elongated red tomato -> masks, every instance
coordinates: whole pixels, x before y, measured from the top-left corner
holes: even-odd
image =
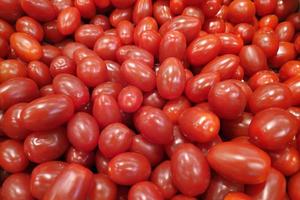
[[[55,94],[51,95],[48,95],[44,97],[39,98],[33,101],[26,105],[21,115],[22,121],[26,129],[34,131],[50,130],[59,126],[63,124],[69,120],[72,116],[74,112],[74,106],[72,100],[68,96],[60,94]]]
[[[210,171],[208,163],[203,153],[195,146],[191,144],[181,144],[175,151],[171,158],[171,168],[173,183],[177,187],[179,191],[186,195],[191,196],[196,196],[205,192],[209,184],[210,178]]]
[[[60,200],[67,199],[71,200],[86,199],[91,185],[93,176],[92,172],[88,169],[80,165],[76,164],[69,164],[61,173],[56,179],[54,183],[51,188],[47,191],[43,199],[46,200],[54,200],[52,199]]]
[[[185,75],[184,68],[179,59],[175,58],[176,57],[172,57],[164,60],[162,64],[161,64],[157,73],[156,82],[158,91],[160,95],[161,96],[166,99],[174,99],[179,97],[183,93],[185,84]]]
[[[244,184],[257,184],[262,183],[266,180],[270,170],[271,166],[271,161],[269,156],[263,151],[257,147],[249,143],[233,142],[224,142],[212,147],[208,153],[207,157],[209,164],[218,174],[236,182]],[[235,166],[234,168],[231,166]]]

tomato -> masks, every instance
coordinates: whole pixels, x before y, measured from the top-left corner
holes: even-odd
[[[66,153],[65,158],[66,156],[65,160],[69,163],[72,163],[79,164],[86,167],[92,167],[94,164],[95,156],[94,152],[86,152],[73,148],[75,147],[70,147]]]
[[[126,86],[128,87],[124,87],[120,92],[118,96],[118,104],[121,110],[131,113],[137,111],[140,107],[142,105],[143,99],[143,95],[141,91],[141,90],[134,86]]]
[[[266,180],[270,170],[271,162],[270,157],[263,151],[257,147],[249,143],[231,142],[223,142],[211,148],[207,155],[207,159],[211,167],[220,175],[226,178],[239,183],[246,184],[257,184],[262,183]],[[236,166],[233,168],[232,166]]]
[[[236,24],[239,23],[247,23],[252,22],[253,17],[255,17],[255,7],[254,3],[249,0],[233,0],[230,4],[229,6],[228,17],[231,22]]]
[[[279,37],[279,40],[282,41],[290,42],[293,38],[295,32],[295,28],[293,24],[291,22],[287,21],[286,22],[282,22],[277,25],[275,31]]]
[[[0,62],[0,83],[4,82],[7,80],[18,77],[26,77],[27,75],[26,66],[21,62],[17,60],[13,59],[8,59]]]
[[[279,75],[280,79],[284,81],[290,79],[288,78],[292,78],[294,76],[300,75],[300,61],[297,60],[287,61],[284,65],[283,64],[279,71]]]
[[[148,30],[141,33],[139,37],[138,46],[146,50],[156,57],[158,56],[159,52],[160,45],[161,39],[161,38],[160,34],[156,31],[152,30]]]
[[[171,158],[171,169],[172,177],[174,185],[178,188],[179,191],[186,195],[191,196],[195,196],[204,193],[207,188],[209,184],[210,178],[210,171],[209,166],[206,159],[201,151],[195,146],[191,144],[181,144],[175,151]]]
[[[114,9],[111,13],[109,17],[109,21],[110,23],[113,27],[117,27],[118,23],[125,20],[129,20],[128,21],[132,19],[132,8],[123,9],[119,9],[118,8]]]
[[[166,114],[173,123],[177,123],[179,117],[182,112],[186,109],[190,107],[191,107],[191,105],[187,98],[186,98],[183,96],[182,96],[178,98],[173,100],[168,101],[163,108],[164,113]]]
[[[275,29],[276,25],[277,27],[278,21],[278,17],[275,15],[274,15],[270,14],[272,15],[267,15],[262,17],[259,21],[258,24],[260,28],[265,27],[269,27],[273,29]]]
[[[290,14],[296,11],[299,5],[299,2],[295,1],[288,1],[278,0],[277,3],[276,10],[275,8],[275,13],[280,19],[284,19],[285,18]]]
[[[0,19],[0,36],[5,40],[9,40],[10,36],[14,33],[14,29],[11,24],[10,24],[4,20],[2,19]],[[3,1],[1,1],[0,5],[1,9],[3,5]],[[18,5],[18,2],[14,1],[10,1],[10,3],[17,3]],[[0,12],[0,15],[1,17],[3,13]],[[12,16],[12,13],[10,13],[10,16]],[[12,10],[9,11],[12,12]]]
[[[94,183],[90,190],[89,199],[92,200],[104,199],[107,200],[115,200],[117,197],[117,188],[116,184],[105,175],[103,174],[95,174],[93,177],[93,183]]]
[[[57,17],[57,11],[52,3],[48,0],[20,0],[20,3],[22,8],[27,15],[35,19],[43,22],[47,22],[53,20]]]
[[[16,31],[26,33],[34,37],[37,40],[41,42],[44,36],[44,32],[43,28],[39,22],[34,19],[30,17],[25,16],[20,18],[16,21]]]
[[[172,18],[172,14],[169,6],[169,2],[165,0],[159,0],[155,2],[154,1],[153,8],[153,15],[158,24],[161,25],[163,24]]]
[[[42,62],[38,61],[32,61],[28,64],[27,69],[27,76],[33,80],[41,87],[51,83],[52,79],[49,68],[47,65]]]
[[[173,57],[165,59],[159,68],[156,79],[157,89],[160,95],[161,96],[166,99],[174,99],[179,97],[183,93],[185,84],[185,75],[184,68],[180,61],[176,58]]]
[[[52,61],[49,68],[50,68],[50,72],[52,77],[54,77],[58,75],[59,74],[65,73],[68,74],[72,74],[74,75],[76,71],[76,66],[74,61],[70,58],[66,56],[56,56]]]
[[[16,32],[11,35],[10,40],[11,47],[15,52],[18,57],[27,62],[38,60],[42,57],[42,48],[40,44],[35,38],[30,35],[26,33]]]
[[[1,49],[0,57],[1,59],[6,57],[8,54],[10,50],[9,44],[8,43],[4,38],[0,36],[0,51]]]
[[[256,10],[256,12],[259,16],[263,16],[274,13],[274,12],[276,8],[277,4],[276,0],[255,0],[254,2]]]
[[[82,112],[78,112],[72,117],[68,123],[67,129],[67,133],[68,139],[73,146],[77,149],[82,151],[89,152],[95,149],[96,148],[99,136],[99,128],[97,122],[94,117],[87,113]]]
[[[79,0],[75,0],[74,2],[74,6],[79,10],[80,14],[83,18],[89,18],[89,19],[95,16],[96,14],[96,8],[95,4],[93,0],[83,0],[85,1]]]
[[[112,123],[104,128],[101,133],[99,139],[98,146],[100,151],[104,156],[108,158],[112,158],[119,154],[127,151],[130,147],[132,143],[133,137],[133,133],[129,128],[124,125],[120,123]]]
[[[214,113],[207,111],[205,111],[199,108],[195,107],[191,108],[189,108],[184,111],[183,111],[178,120],[179,127],[182,132],[187,139],[201,143],[209,142],[217,136],[220,128],[220,122],[218,118]]]
[[[266,56],[267,57],[269,58],[275,55],[276,55],[277,51],[279,47],[279,43],[280,39],[277,34],[277,33],[272,30],[271,28],[265,27],[260,29],[254,34],[252,43],[255,45],[256,45],[262,49]]]
[[[288,189],[288,194],[291,199],[291,200],[295,200],[299,198],[300,197],[300,193],[298,189],[299,187],[300,173],[298,172],[289,179],[288,184],[287,191]]]
[[[1,0],[0,5],[0,10],[1,10],[0,14],[1,22],[3,18],[3,21],[6,20],[10,22],[14,22],[15,21],[24,14],[20,4],[20,1],[18,0],[12,0],[8,1],[4,0]]]
[[[114,82],[105,82],[100,84],[96,87],[95,87],[92,93],[92,94],[91,98],[93,102],[96,98],[98,96],[101,94],[105,94],[110,95],[116,99],[118,99],[117,98],[119,94],[122,89],[122,85],[118,83]]]
[[[225,196],[224,200],[252,200],[252,197],[249,196],[244,193],[238,192],[230,192]]]
[[[23,140],[29,133],[29,131],[25,129],[23,123],[22,125],[21,113],[24,109],[26,105],[26,103],[19,103],[10,107],[4,114],[2,120],[2,127],[1,125],[2,130],[5,134],[7,136],[10,138],[19,140]]]
[[[111,179],[116,183],[122,185],[132,185],[137,183],[143,181],[147,180],[150,175],[151,171],[151,167],[149,162],[147,158],[144,156],[140,154],[132,152],[126,152],[120,154],[116,156],[109,162],[108,167],[108,174]]]
[[[164,199],[162,194],[160,190],[156,185],[151,182],[147,181],[143,181],[145,182],[141,182],[137,183],[130,188],[128,196],[128,200],[132,200],[144,198],[151,199],[159,200],[163,200]]]
[[[49,85],[47,85],[41,88],[40,91],[40,96],[43,97],[48,95],[55,94],[53,87],[50,83]]]
[[[253,25],[246,23],[242,23],[238,24],[234,27],[232,31],[236,34],[240,36],[243,40],[245,44],[247,44],[251,43],[255,32],[255,27]]]
[[[167,144],[171,142],[173,138],[172,129],[173,129],[173,125],[169,118],[167,117],[163,111],[157,108],[149,106],[144,106],[139,109],[139,110],[135,115],[134,123],[136,128],[142,135],[143,136],[152,143],[157,144]]]
[[[299,21],[300,23],[300,17],[299,12],[295,12],[297,13],[294,13],[290,15],[289,16],[287,19],[289,21],[294,25],[296,31],[299,31],[300,30],[300,26]]]
[[[83,44],[90,48],[93,48],[98,38],[103,34],[103,30],[101,26],[97,25],[89,24],[84,24],[86,25],[81,25],[76,31],[74,35],[75,39],[75,41]]]
[[[234,82],[229,80],[219,82],[214,85],[211,89],[208,95],[208,100],[209,104],[214,112],[220,117],[224,119],[235,119],[241,116],[246,106],[247,99],[245,93],[242,91],[241,87]],[[226,102],[226,107],[224,107],[224,102]]]
[[[55,8],[59,11],[61,11],[66,8],[69,7],[73,6],[73,1],[71,0],[51,0],[51,2]]]
[[[22,77],[17,77],[19,78],[13,78],[6,81],[1,84],[0,85],[0,109],[5,110],[11,106],[17,103],[25,102],[29,102],[39,96],[39,91],[37,86],[35,82],[30,79]]]
[[[300,91],[299,85],[300,81],[300,76],[295,76],[291,78],[286,81],[285,82],[285,83],[288,87],[292,93],[292,105],[299,105],[300,103],[299,99]]]
[[[58,30],[57,23],[57,21],[52,21],[48,22],[43,25],[44,33],[44,38],[48,41],[54,43],[61,42],[65,37],[65,36],[61,34]]]
[[[140,40],[141,36],[142,33],[148,31],[158,31],[158,25],[154,18],[150,17],[146,17],[142,19],[136,25],[135,29],[134,30],[134,43],[137,45],[139,45]]]
[[[67,40],[66,40],[61,43],[62,46],[60,48],[62,49],[62,53],[63,55],[68,57],[72,59],[74,59],[74,52],[79,49],[84,48],[85,48],[85,45],[84,45],[80,43],[75,42],[71,42]]]
[[[267,61],[266,57],[263,50],[259,47],[255,45],[247,45],[242,48],[239,54],[240,58],[240,63],[244,70],[246,75],[251,76],[257,72],[268,68]]]
[[[3,169],[11,173],[15,173],[24,171],[27,167],[29,163],[29,162],[23,149],[23,145],[22,143],[15,140],[10,140],[8,139],[0,143],[0,164]]]
[[[89,99],[89,93],[88,89],[80,79],[72,75],[63,73],[56,76],[53,80],[53,87],[56,93],[60,94],[64,94],[71,98],[76,109],[80,108],[88,103]]]
[[[80,165],[76,164],[69,164],[69,165],[65,167],[61,173],[56,179],[52,186],[51,187],[46,193],[43,199],[47,200],[56,199],[67,199],[71,200],[82,199],[86,199],[88,194],[89,194],[89,189],[93,179],[93,175],[91,171],[84,167]]]
[[[142,62],[135,59],[128,59],[122,64],[120,69],[121,73],[121,74],[127,83],[137,87],[138,88],[145,92],[149,92],[153,90],[155,88],[156,82],[155,72],[146,64]]]
[[[135,0],[135,2],[132,13],[132,19],[135,24],[137,24],[139,21],[148,16],[151,16],[152,14],[152,1],[150,0]]]
[[[223,19],[213,18],[212,19],[208,19],[204,22],[203,26],[203,30],[210,34],[220,33],[224,33],[225,31],[225,23]]]
[[[89,57],[98,58],[100,60],[101,60],[98,56],[93,50],[83,47],[84,48],[79,48],[74,51],[73,56],[73,60],[74,60],[76,64],[78,64],[83,60],[86,58],[91,58]]]
[[[57,178],[66,167],[67,163],[59,161],[49,161],[51,162],[46,162],[39,165],[34,168],[31,175],[30,186],[30,190],[33,197],[38,199],[42,199],[47,191],[48,191],[53,184]]]
[[[244,190],[244,185],[227,180],[221,177],[221,176],[216,175],[211,179],[210,184],[206,192],[204,200],[213,200],[222,199],[230,192],[243,192]]]
[[[275,83],[279,83],[279,79],[277,74],[275,72],[268,70],[261,70],[263,71],[259,71],[252,76],[251,77],[248,81],[248,85],[252,88],[251,89],[255,90],[260,87],[266,85]]]
[[[279,46],[277,53],[272,57],[271,57],[269,61],[271,65],[275,68],[280,68],[282,65],[291,60],[293,60],[295,59],[297,54],[293,43],[285,42],[281,42],[280,41]]]
[[[120,110],[116,101],[112,95],[104,94],[100,94],[95,98],[93,108],[93,115],[97,121],[100,128],[103,128],[108,125],[112,123],[120,122],[121,120],[121,115]]]
[[[151,54],[147,51],[143,49],[133,45],[124,45],[117,50],[116,55],[118,62],[121,64],[130,59],[132,60],[136,60],[137,61],[142,62],[148,66],[148,67],[153,68],[154,66],[154,58],[152,54]]]
[[[102,173],[107,175],[108,173],[108,163],[110,160],[106,158],[102,155],[101,154],[99,150],[98,150],[95,157],[95,164],[96,168],[99,173]]]
[[[69,35],[75,32],[76,30],[80,25],[80,13],[77,7],[69,7],[64,9],[59,13],[59,14],[57,18],[57,27],[59,32],[64,35]]]
[[[34,199],[31,194],[29,184],[30,186],[30,175],[23,173],[17,173],[9,176],[4,182],[2,186],[1,193],[1,199],[6,200],[17,199],[28,200],[32,200]]]
[[[239,37],[234,34],[230,33],[219,33],[215,35],[219,38],[219,39],[221,42],[221,47],[220,54],[238,54],[243,46],[243,40]]]
[[[120,39],[121,39],[122,44],[128,45],[133,43],[134,31],[134,26],[130,21],[124,20],[119,22],[116,28],[118,30],[116,30]]]

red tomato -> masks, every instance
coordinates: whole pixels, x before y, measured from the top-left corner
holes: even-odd
[[[251,77],[248,81],[248,85],[250,86],[252,90],[256,90],[258,88],[262,86],[269,85],[267,84],[279,83],[279,79],[277,74],[275,72],[268,70],[261,70],[263,71],[259,71],[253,75]]]
[[[183,111],[190,107],[191,107],[191,105],[187,98],[186,98],[183,96],[182,96],[178,98],[173,100],[168,101],[163,108],[164,113],[165,113],[174,124],[178,122],[178,119]]]
[[[255,18],[255,6],[253,2],[249,0],[233,0],[230,4],[229,6],[228,17],[230,21],[236,24],[239,23],[248,23],[252,22],[253,18],[254,16]]]
[[[151,199],[159,200],[163,200],[164,199],[162,194],[158,186],[157,186],[151,182],[147,181],[143,181],[145,182],[141,182],[137,183],[130,188],[128,196],[128,200],[133,200],[140,199],[145,197]]]
[[[85,45],[90,48],[93,48],[95,43],[99,37],[103,34],[103,30],[101,26],[92,24],[84,24],[86,25],[81,25],[76,31],[74,35],[76,43],[77,42],[79,42]],[[78,1],[80,0],[76,0]],[[92,0],[88,0],[90,1]]]
[[[42,41],[44,36],[44,32],[43,28],[39,22],[34,19],[30,17],[25,16],[20,18],[16,21],[16,31],[26,33],[34,37],[36,40],[41,41]]]
[[[18,77],[26,77],[27,75],[26,66],[21,62],[17,60],[13,59],[8,59],[0,62],[0,83],[1,83],[10,79]]]
[[[279,75],[280,79],[284,81],[289,79],[290,78],[294,76],[300,75],[300,61],[297,60],[287,61],[284,65],[283,64],[279,71]]]
[[[107,200],[115,200],[117,197],[117,188],[116,184],[105,175],[103,174],[95,174],[93,178],[93,181],[94,183],[90,190],[89,199],[92,200],[104,199]]]
[[[126,112],[130,113],[134,112],[138,110],[142,104],[143,100],[143,95],[141,91],[141,90],[134,86],[126,86],[128,87],[124,87],[120,92],[118,96],[118,104],[120,107],[120,109]]]
[[[300,194],[299,189],[298,191],[300,180],[299,182],[300,178],[300,172],[297,173],[290,178],[288,182],[288,186],[287,188],[289,197],[293,200],[295,199],[295,200],[299,198],[300,198]]]
[[[53,20],[57,17],[57,11],[52,3],[48,0],[21,0],[20,3],[22,8],[25,12],[26,14],[35,19],[43,22],[47,22]]]
[[[244,43],[242,39],[236,35],[231,33],[219,33],[215,35],[220,38],[221,43],[221,47],[220,54],[238,54],[243,46],[243,42]]]
[[[57,18],[57,27],[59,32],[64,35],[69,35],[75,32],[76,30],[80,25],[80,11],[75,7],[69,7],[64,9],[59,13],[59,14]]]

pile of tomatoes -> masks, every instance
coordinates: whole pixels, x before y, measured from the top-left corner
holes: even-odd
[[[0,200],[153,200],[300,200],[300,17],[299,0],[0,0]]]

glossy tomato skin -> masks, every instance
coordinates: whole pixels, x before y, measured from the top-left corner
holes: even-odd
[[[117,98],[119,94],[122,89],[122,85],[120,83],[114,82],[108,82],[110,81],[99,84],[97,87],[94,88],[91,96],[91,100],[94,101],[98,95],[99,96],[101,94],[105,94],[110,95],[116,99],[118,99]]]
[[[287,62],[280,68],[279,73],[279,75],[280,79],[284,81],[290,79],[288,78],[292,78],[294,76],[300,75],[300,61],[296,60],[292,60]]]
[[[136,24],[141,20],[146,17],[152,15],[152,1],[150,0],[136,0],[133,8],[132,15],[132,21]]]
[[[77,149],[85,152],[89,152],[95,149],[96,148],[99,136],[99,127],[95,118],[89,114],[87,113],[82,112],[78,112],[72,117],[68,123],[67,128],[67,133],[68,139],[73,146]]]
[[[102,131],[99,138],[98,145],[100,152],[107,158],[112,158],[121,153],[128,151],[132,143],[133,137],[133,131],[131,131],[128,127],[123,124],[119,123],[112,123],[105,127]]]
[[[57,27],[59,32],[63,35],[69,35],[75,32],[76,30],[80,25],[80,14],[79,10],[75,7],[70,7],[63,9],[59,14],[57,20]]]
[[[42,40],[44,36],[44,32],[42,27],[40,23],[34,19],[30,17],[25,16],[20,18],[16,21],[16,31],[21,32],[27,33],[28,34],[32,36],[39,41],[43,41]]]
[[[79,10],[80,14],[83,18],[87,18],[89,19],[95,16],[96,14],[96,8],[95,4],[93,0],[84,0],[86,1],[75,0],[74,2],[74,6]]]
[[[49,161],[51,162],[46,162],[39,165],[34,168],[31,175],[30,186],[30,190],[33,197],[38,199],[42,199],[47,191],[48,190],[49,190],[52,185],[55,181],[56,179],[61,173],[67,165],[67,163],[59,161]]]
[[[191,64],[195,66],[200,66],[206,64],[217,56],[221,49],[221,45],[222,45],[220,40],[217,36],[210,34],[207,35],[202,37],[197,38],[191,42],[187,49],[187,58],[190,63]]]
[[[278,108],[270,108],[262,111],[256,114],[252,120],[249,129],[249,135],[252,142],[258,146],[263,149],[270,150],[277,150],[284,149],[292,140],[298,131],[298,127],[297,120],[290,114],[286,111],[282,109]]]
[[[81,165],[89,168],[93,166],[94,164],[95,156],[94,152],[86,152],[79,150],[76,149],[72,147],[70,147],[67,152],[66,151],[65,158],[66,162],[71,163],[73,163]]]
[[[171,142],[173,138],[172,132],[173,126],[172,122],[170,120],[165,114],[162,110],[149,106],[144,106],[140,108],[140,109],[135,115],[134,122],[136,129],[148,140],[152,143],[157,144],[167,144]]]
[[[134,44],[138,46],[141,40],[141,35],[143,32],[150,31],[158,31],[158,25],[154,18],[152,17],[145,17],[137,23],[135,28],[134,31]]]
[[[291,199],[291,200],[298,199],[300,197],[300,193],[298,189],[299,187],[300,174],[299,172],[295,174],[289,179],[288,184],[287,191],[288,189],[288,194]]]
[[[0,101],[0,108],[4,110],[17,103],[25,102],[29,102],[39,96],[39,93],[38,88],[36,84],[33,80],[27,78],[21,77],[17,77],[19,78],[13,78],[4,82],[0,85],[0,94],[1,92]]]
[[[26,33],[16,32],[11,35],[10,40],[11,47],[15,52],[18,57],[27,62],[29,62],[35,60],[39,60],[42,56],[42,48],[40,44],[35,38],[30,35]]]
[[[195,146],[191,144],[181,144],[175,151],[171,158],[171,168],[173,183],[177,187],[179,191],[186,195],[191,196],[195,196],[204,193],[207,188],[209,184],[210,176],[210,171],[208,163],[203,153]]]
[[[231,22],[236,24],[239,23],[247,23],[252,22],[252,20],[255,15],[255,6],[253,2],[249,0],[235,0],[231,2],[229,6],[228,17]]]
[[[256,12],[259,16],[263,16],[274,13],[274,12],[276,8],[277,4],[276,0],[255,0],[254,2],[256,10]]]
[[[253,75],[252,75],[248,81],[248,85],[250,86],[252,90],[255,90],[260,87],[266,85],[274,83],[279,83],[279,79],[278,74],[277,75],[274,71],[268,70],[261,70],[263,71],[259,71]]]
[[[236,183],[226,179],[218,175],[215,175],[211,180],[208,188],[205,195],[205,200],[213,200],[222,199],[230,192],[243,192],[244,190],[244,185],[242,184]]]
[[[85,44],[87,47],[92,48],[99,37],[103,34],[103,30],[101,26],[92,24],[83,24],[85,25],[81,25],[76,31],[74,35],[76,43],[77,42],[79,42]]]
[[[26,105],[26,103],[19,103],[10,107],[5,113],[2,119],[2,127],[1,125],[2,130],[5,134],[7,136],[12,139],[21,140],[25,139],[26,137],[30,132],[24,128],[24,125],[22,124],[21,113],[24,109]]]
[[[4,182],[2,186],[1,193],[2,194],[0,194],[3,200],[19,199],[27,200],[31,200],[35,199],[31,196],[29,184],[30,186],[30,176],[29,174],[21,173],[17,173],[8,177]]]
[[[254,44],[261,48],[265,54],[267,58],[269,58],[275,55],[276,55],[277,51],[278,51],[280,38],[278,36],[276,32],[274,32],[272,28],[266,27],[264,27],[255,32],[255,35],[254,33],[252,44]]]
[[[291,78],[286,81],[285,82],[285,83],[288,87],[292,93],[292,105],[299,105],[300,103],[299,98],[300,92],[299,88],[300,76],[295,76]]]
[[[0,83],[1,83],[7,80],[18,77],[26,77],[27,75],[26,66],[21,62],[15,59],[7,59],[0,62]]]
[[[88,89],[84,83],[78,78],[77,77],[70,74],[66,74],[64,73],[56,76],[53,80],[53,85],[54,91],[58,94],[62,94],[66,95],[71,98],[76,109],[78,109],[82,107],[88,103],[89,99],[89,93]]]
[[[282,173],[273,168],[271,168],[270,172],[267,178],[265,183],[258,184],[256,185],[252,185],[246,186],[245,190],[247,194],[251,196],[253,200],[257,200],[263,198],[269,199],[280,200],[284,198],[286,190],[286,182],[285,178]]]
[[[139,39],[138,46],[146,50],[156,57],[158,57],[159,53],[160,44],[161,40],[161,38],[160,34],[156,31],[152,30],[148,30],[141,33]]]
[[[34,132],[27,136],[24,142],[24,151],[30,161],[37,163],[40,163],[57,159],[58,158],[65,152],[69,145],[69,144],[68,140],[66,136],[66,132],[64,128],[58,128],[50,131],[38,132]]]
[[[263,85],[258,87],[252,94],[249,100],[249,106],[250,110],[254,113],[256,113],[267,108],[276,107],[286,109],[291,106],[292,94],[291,90],[284,84],[280,83],[271,83],[269,84]]]
[[[208,95],[208,100],[209,104],[214,112],[221,118],[226,119],[235,119],[242,115],[243,112],[246,106],[247,99],[245,94],[239,86],[234,82],[230,80],[226,80],[215,84],[211,89]],[[228,106],[224,107],[224,106],[224,102],[226,102]]]
[[[221,43],[221,47],[220,54],[238,54],[243,46],[244,43],[242,39],[236,35],[232,33],[219,33],[215,35],[220,39]]]
[[[108,174],[111,179],[112,180],[116,183],[122,185],[132,185],[137,183],[143,181],[147,180],[150,175],[151,171],[151,167],[149,162],[147,158],[144,156],[140,154],[132,152],[126,152],[120,154],[116,156],[109,162],[108,167]]]
[[[80,165],[76,164],[69,164],[61,173],[57,178],[54,183],[51,187],[46,193],[43,199],[48,200],[55,199],[60,200],[67,199],[74,200],[79,199],[83,199],[87,198],[90,186],[92,182],[93,175],[91,171],[88,169]]]
[[[297,54],[295,48],[294,44],[289,42],[281,42],[280,41],[279,46],[277,53],[272,57],[271,57],[269,61],[272,67],[276,68],[280,68],[282,65],[291,60],[293,60],[295,59]]]
[[[248,195],[244,193],[240,192],[230,192],[225,196],[224,200],[233,200],[237,199],[242,200],[253,200],[251,199],[253,198]]]
[[[275,31],[276,32],[278,36],[280,41],[282,41],[291,42],[295,33],[295,28],[293,24],[291,23],[293,22],[286,21],[284,22],[282,22],[277,25]]]
[[[89,199],[91,200],[104,199],[109,200],[113,200],[117,198],[117,187],[116,185],[110,178],[103,174],[94,174],[93,179],[94,184],[93,185],[90,190]]]
[[[208,161],[210,166],[220,175],[235,182],[245,184],[258,184],[264,182],[266,179],[270,170],[271,165],[271,161],[269,156],[263,151],[257,147],[249,143],[229,142],[223,142],[211,148],[207,156]],[[232,168],[233,164],[236,167]]]
[[[27,104],[22,113],[21,116],[23,123],[26,129],[34,131],[50,130],[59,126],[68,121],[72,116],[74,111],[74,107],[73,103],[71,99],[65,95],[59,94],[50,95],[43,97],[39,98]]]
[[[273,29],[275,29],[275,28],[277,25],[279,20],[277,16],[273,14],[268,15],[264,16],[259,20],[258,25],[260,28],[265,27],[269,27]]]
[[[128,195],[128,200],[132,200],[145,198],[153,200],[162,200],[164,199],[162,194],[161,191],[158,186],[157,187],[154,183],[147,181],[143,181],[145,182],[141,182],[137,183],[130,188]]]
[[[118,104],[120,107],[120,109],[126,112],[130,113],[134,112],[138,110],[142,104],[143,100],[143,95],[140,89],[134,86],[125,86],[120,92],[118,96]]]
[[[65,37],[65,36],[61,34],[58,30],[57,25],[57,21],[55,20],[48,22],[43,25],[44,33],[44,37],[46,41],[53,43],[61,42]]]
[[[220,123],[219,119],[214,113],[207,111],[202,110],[202,109],[196,107],[192,107],[187,109],[183,111],[178,120],[179,127],[182,132],[187,139],[201,143],[209,142],[217,136],[220,129]]]
[[[57,15],[57,11],[54,6],[50,1],[46,0],[33,0],[35,1],[27,0],[21,0],[20,3],[22,8],[25,12],[26,14],[35,19],[43,22],[47,22],[55,19]]]
[[[6,21],[13,22],[15,21],[24,14],[24,13],[21,7],[20,2],[21,1],[16,0],[6,1],[2,0],[0,3],[0,11],[1,9],[0,15],[1,19],[5,20]]]
[[[182,96],[178,98],[167,102],[165,106],[163,108],[164,113],[169,117],[174,124],[178,122],[178,119],[183,111],[188,108],[191,107],[191,104],[187,98],[183,96]]]
[[[172,14],[170,9],[169,2],[168,2],[165,0],[159,0],[155,2],[154,1],[153,8],[153,15],[158,24],[160,25],[164,24],[164,23],[172,18]]]
[[[121,115],[119,107],[117,103],[117,102],[112,95],[102,94],[100,94],[95,98],[93,108],[93,115],[97,121],[100,128],[103,128],[108,125],[112,123],[121,122]]]
[[[1,166],[4,170],[9,172],[11,173],[15,173],[24,171],[27,167],[29,163],[28,159],[25,154],[23,148],[23,144],[15,140],[6,140],[0,143],[0,145],[1,154],[0,155],[0,160]]]
[[[177,192],[177,190],[172,181],[171,165],[171,161],[166,160],[158,165],[154,170],[151,176],[151,181],[158,186],[161,190],[164,197],[165,198],[169,199],[174,196]]]
[[[161,97],[165,98],[166,99],[174,99],[179,97],[183,93],[185,84],[185,75],[184,68],[179,59],[172,57],[164,60],[161,64],[159,68],[157,73],[156,80],[157,89]]]
[[[110,15],[109,18],[110,25],[114,27],[117,27],[118,23],[124,20],[128,20],[128,22],[131,18],[132,20],[132,8],[122,9],[117,8],[113,10]]]
[[[27,73],[28,77],[35,81],[37,84],[37,85],[41,87],[51,83],[52,79],[51,74],[50,76],[50,71],[48,66],[42,62],[38,61],[32,61],[28,64],[27,69]]]
[[[116,60],[116,52],[121,46],[121,41],[119,37],[115,36],[105,35],[103,35],[99,37],[94,46],[94,50],[100,58],[104,59],[105,60]]]
[[[255,31],[255,27],[253,25],[246,23],[240,23],[235,26],[234,27],[232,31],[234,31],[232,32],[238,35],[243,39],[245,45],[246,44],[250,44],[252,41]]]

